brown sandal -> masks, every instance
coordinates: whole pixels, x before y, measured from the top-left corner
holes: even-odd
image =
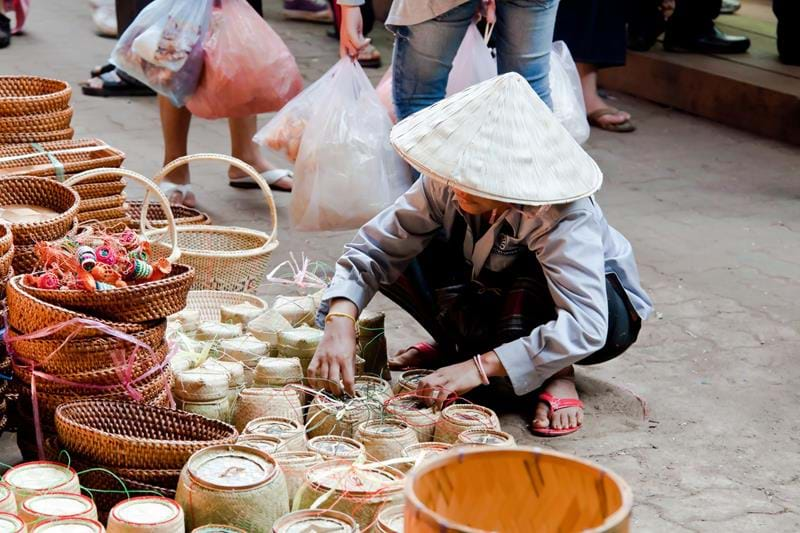
[[[607,107],[598,109],[588,115],[587,117],[589,124],[604,130],[621,133],[635,132],[636,128],[629,119],[621,123],[615,124],[600,121],[599,119],[605,116],[614,115],[620,112],[618,109],[611,107]]]

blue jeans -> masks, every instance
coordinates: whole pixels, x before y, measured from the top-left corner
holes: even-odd
[[[445,95],[448,78],[454,58],[479,5],[479,0],[470,0],[431,20],[411,26],[393,26],[396,37],[393,58],[393,97],[398,119],[402,119],[443,99]],[[499,73],[516,72],[523,76],[544,102],[551,107],[549,80],[549,57],[558,5],[558,0],[497,0],[497,22],[494,32],[496,42]]]

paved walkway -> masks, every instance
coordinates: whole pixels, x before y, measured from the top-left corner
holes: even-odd
[[[633,241],[645,285],[657,303],[658,314],[644,326],[639,343],[624,356],[605,365],[581,371],[578,379],[587,405],[586,427],[574,436],[553,440],[532,438],[520,417],[506,416],[503,424],[523,443],[552,448],[592,459],[617,471],[632,485],[636,499],[634,531],[791,531],[800,529],[800,483],[796,466],[800,463],[799,364],[800,285],[800,155],[799,150],[622,96],[616,104],[632,112],[640,130],[624,136],[595,131],[587,147],[605,171],[606,182],[598,197],[612,223]],[[0,74],[32,73],[66,79],[77,86],[91,67],[105,60],[114,42],[94,36],[86,3],[73,0],[34,0],[28,32],[0,54]],[[151,175],[161,167],[161,142],[155,99],[116,100],[87,98],[77,92],[73,99],[77,136],[96,136],[128,153],[127,167]],[[205,164],[194,173],[201,205],[218,223],[265,227],[266,212],[258,196],[227,188],[224,169]],[[325,27],[282,21],[276,0],[267,0],[266,17],[295,53],[307,80],[314,80],[336,60],[336,44],[325,36]],[[294,250],[333,263],[350,233],[308,234],[293,232],[288,225],[288,195],[277,195],[281,244],[273,263]],[[227,124],[197,120],[191,131],[191,151],[228,151]],[[409,318],[379,299],[374,306],[389,310],[389,348],[398,348],[418,339],[420,333]],[[6,436],[0,459],[7,463],[16,459],[11,440]],[[376,32],[376,39],[388,57],[390,39],[386,32]]]

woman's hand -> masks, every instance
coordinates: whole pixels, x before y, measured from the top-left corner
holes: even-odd
[[[418,385],[417,394],[426,404],[435,406],[440,410],[449,398],[463,395],[480,385],[481,379],[474,361],[471,359],[463,362],[441,368],[421,380]]]
[[[308,376],[311,386],[317,389],[325,389],[336,395],[341,395],[343,382],[345,392],[351,396],[355,396],[354,387],[355,358],[357,338],[354,321],[346,317],[340,316],[330,316],[326,323],[324,335],[308,368]],[[347,300],[336,300],[331,303],[330,313],[342,313],[355,318],[358,312],[356,306]]]
[[[371,41],[363,36],[363,20],[359,6],[349,6],[341,5],[342,18],[340,29],[340,56],[343,57],[347,56],[355,60],[359,54]]]

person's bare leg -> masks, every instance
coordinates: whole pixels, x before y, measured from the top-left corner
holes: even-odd
[[[275,168],[263,155],[258,145],[252,141],[257,129],[257,123],[256,116],[249,116],[244,118],[229,118],[229,124],[232,156],[237,158],[251,165],[260,173],[270,170]],[[293,183],[292,178],[284,177],[272,185],[276,188],[291,191]],[[235,167],[230,167],[228,172],[229,178],[233,180],[245,177],[243,171]]]
[[[574,428],[583,423],[583,409],[575,407],[564,408],[555,412],[551,421],[549,417],[549,405],[544,402],[538,402],[533,421],[533,428],[544,428],[561,429]],[[575,387],[574,368],[570,366],[551,377],[543,386],[543,391],[549,393],[556,398],[563,399],[580,399]]]
[[[164,144],[164,161],[165,165],[177,158],[187,155],[188,145],[188,136],[192,115],[185,107],[179,108],[175,107],[166,97],[159,95],[158,98]],[[190,183],[189,167],[184,165],[176,169],[164,178],[167,181],[181,185]],[[193,193],[183,194],[176,190],[171,193],[168,198],[170,202],[192,207],[196,206],[196,200]]]
[[[597,78],[598,70],[594,65],[586,63],[577,63],[577,68],[580,76],[585,104],[588,115],[600,109],[610,107],[608,103],[603,100],[598,93],[597,86]],[[620,110],[620,112],[603,116],[598,119],[599,122],[609,124],[621,124],[632,117],[626,112]]]

